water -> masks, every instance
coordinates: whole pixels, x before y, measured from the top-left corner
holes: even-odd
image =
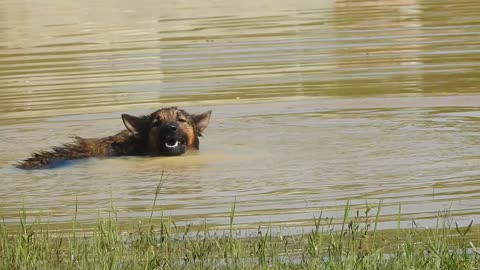
[[[28,215],[61,224],[71,221],[78,203],[78,219],[88,225],[114,205],[119,218],[148,217],[162,172],[168,176],[156,203],[178,223],[191,222],[221,226],[227,224],[231,204],[236,201],[236,223],[255,227],[258,223],[297,227],[310,226],[313,215],[340,217],[348,199],[355,207],[382,201],[382,217],[387,228],[401,206],[405,226],[414,218],[422,225],[430,225],[440,211],[448,210],[461,221],[478,220],[480,209],[480,88],[480,7],[475,0],[455,1],[279,1],[269,4],[258,1],[169,1],[143,1],[100,2],[94,1],[70,2],[4,1],[0,3],[0,136],[0,185],[0,216],[8,223],[17,223],[20,210],[25,209]],[[33,152],[69,141],[69,136],[99,137],[111,135],[123,128],[120,113],[143,114],[172,104],[193,112],[213,110],[212,121],[201,141],[201,153],[172,158],[142,158],[88,159],[58,169],[27,172],[13,168],[12,164]]]

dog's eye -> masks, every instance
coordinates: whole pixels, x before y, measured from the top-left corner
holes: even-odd
[[[152,127],[158,127],[159,126],[161,122],[157,119],[154,119],[152,122]]]
[[[179,117],[178,120],[180,122],[187,122],[187,119],[183,117]]]

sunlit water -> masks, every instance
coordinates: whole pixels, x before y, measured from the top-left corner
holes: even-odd
[[[158,197],[156,217],[161,209],[178,223],[191,222],[221,226],[228,223],[231,206],[236,201],[236,223],[254,227],[258,224],[277,224],[299,228],[311,225],[313,215],[340,217],[347,200],[356,206],[382,202],[382,216],[387,228],[401,207],[405,224],[414,219],[427,226],[442,211],[448,210],[459,219],[479,222],[480,204],[480,7],[475,0],[455,1],[280,1],[264,4],[260,1],[162,1],[72,2],[4,1],[0,3],[0,167],[0,215],[7,223],[16,223],[23,208],[30,217],[61,223],[71,221],[78,205],[77,219],[87,224],[114,207],[119,218],[149,217],[156,188],[162,176],[167,177]],[[200,153],[175,158],[141,158],[135,157],[82,160],[57,169],[27,172],[13,168],[12,164],[33,152],[68,142],[70,136],[99,137],[111,135],[123,129],[120,113],[142,114],[170,105],[177,105],[191,112],[214,111],[211,122],[202,139]]]

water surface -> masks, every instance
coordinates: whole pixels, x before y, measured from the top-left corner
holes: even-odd
[[[312,215],[340,216],[347,199],[356,206],[383,201],[382,216],[385,221],[393,220],[400,204],[405,224],[415,218],[428,225],[440,211],[448,210],[462,220],[478,219],[480,211],[480,94],[480,7],[474,0],[456,1],[279,1],[269,4],[252,1],[163,1],[161,6],[154,0],[99,3],[95,1],[72,2],[2,1],[0,7],[0,147],[3,153],[0,157],[0,215],[7,223],[16,223],[22,207],[32,216],[59,223],[71,221],[78,202],[78,219],[89,225],[101,213],[110,211],[113,204],[120,218],[148,217],[161,174],[168,175],[157,204],[178,222],[205,222],[219,226],[227,224],[231,203],[237,202],[237,223],[252,226],[266,223],[297,227],[310,226]],[[13,168],[12,164],[36,151],[69,141],[69,136],[108,136],[123,129],[120,113],[142,114],[171,104],[196,112],[213,109],[212,121],[201,141],[201,152],[192,155],[170,158],[141,158],[87,159],[58,169],[27,172]]]

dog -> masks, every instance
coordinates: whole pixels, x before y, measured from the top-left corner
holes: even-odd
[[[169,107],[160,109],[150,114],[138,117],[127,114],[122,114],[122,119],[126,129],[115,135],[101,138],[88,138],[74,137],[74,142],[65,144],[57,147],[53,147],[52,150],[33,153],[31,157],[22,161],[16,165],[17,168],[29,170],[38,169],[47,169],[56,167],[65,161],[91,157],[141,156],[176,156],[181,155],[190,150],[199,150],[199,138],[209,123],[212,111],[208,111],[200,114],[190,114],[183,110],[176,107]]]

